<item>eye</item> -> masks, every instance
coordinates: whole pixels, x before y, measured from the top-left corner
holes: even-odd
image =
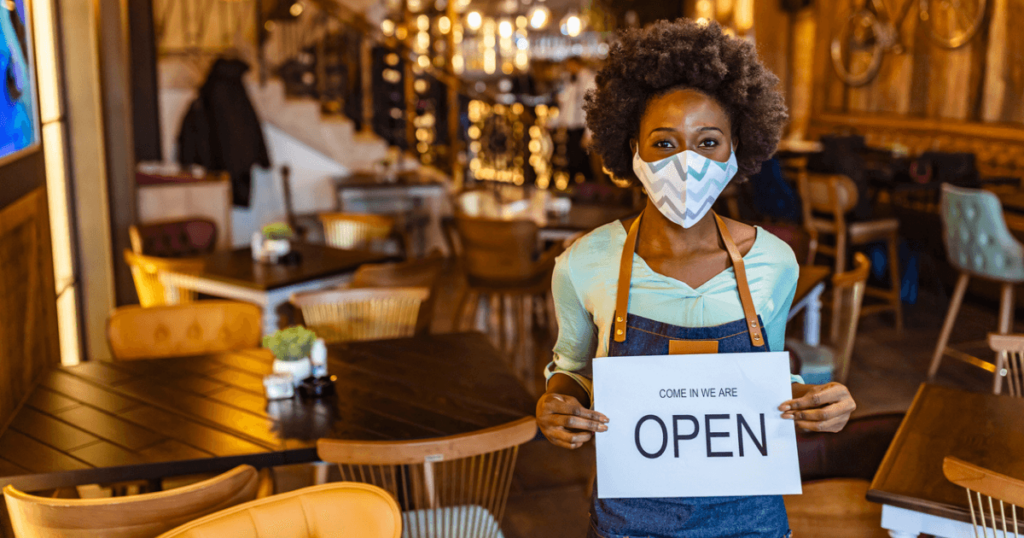
[[[710,138],[704,140],[700,142],[699,147],[706,148],[714,148],[719,146],[719,142],[716,139]]]
[[[664,139],[654,142],[653,147],[661,149],[670,149],[674,147],[671,141]]]

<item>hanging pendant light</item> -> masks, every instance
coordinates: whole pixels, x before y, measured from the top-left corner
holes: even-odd
[[[571,37],[577,37],[582,33],[584,25],[584,18],[575,11],[571,11],[560,21],[560,30],[562,34]]]

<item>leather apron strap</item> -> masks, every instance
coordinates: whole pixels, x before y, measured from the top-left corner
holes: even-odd
[[[643,211],[631,224],[622,252],[616,297],[615,316],[613,326],[613,337],[615,342],[624,342],[626,337],[626,324],[633,259],[636,248],[640,222],[643,216]],[[748,284],[744,262],[724,222],[718,215],[714,214],[717,227],[730,258],[736,276],[739,294],[753,347],[760,347],[765,344]]]

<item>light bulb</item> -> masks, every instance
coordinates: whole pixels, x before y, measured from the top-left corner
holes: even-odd
[[[499,35],[503,38],[510,38],[513,32],[513,27],[512,23],[508,20],[502,20],[499,24]]]
[[[544,28],[548,23],[550,15],[550,10],[544,6],[537,6],[530,11],[529,20],[530,27],[536,30]]]
[[[482,17],[480,13],[476,11],[472,11],[466,15],[466,24],[469,29],[473,31],[479,30],[481,26],[482,22]]]

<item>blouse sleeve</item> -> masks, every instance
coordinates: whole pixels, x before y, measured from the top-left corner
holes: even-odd
[[[570,260],[572,253],[571,249],[557,259],[552,276],[552,293],[559,330],[558,338],[553,351],[553,360],[545,369],[545,376],[548,380],[556,373],[565,374],[579,383],[589,396],[592,396],[592,371],[591,360],[595,356],[597,347],[597,329],[590,312],[586,310],[573,282]]]

